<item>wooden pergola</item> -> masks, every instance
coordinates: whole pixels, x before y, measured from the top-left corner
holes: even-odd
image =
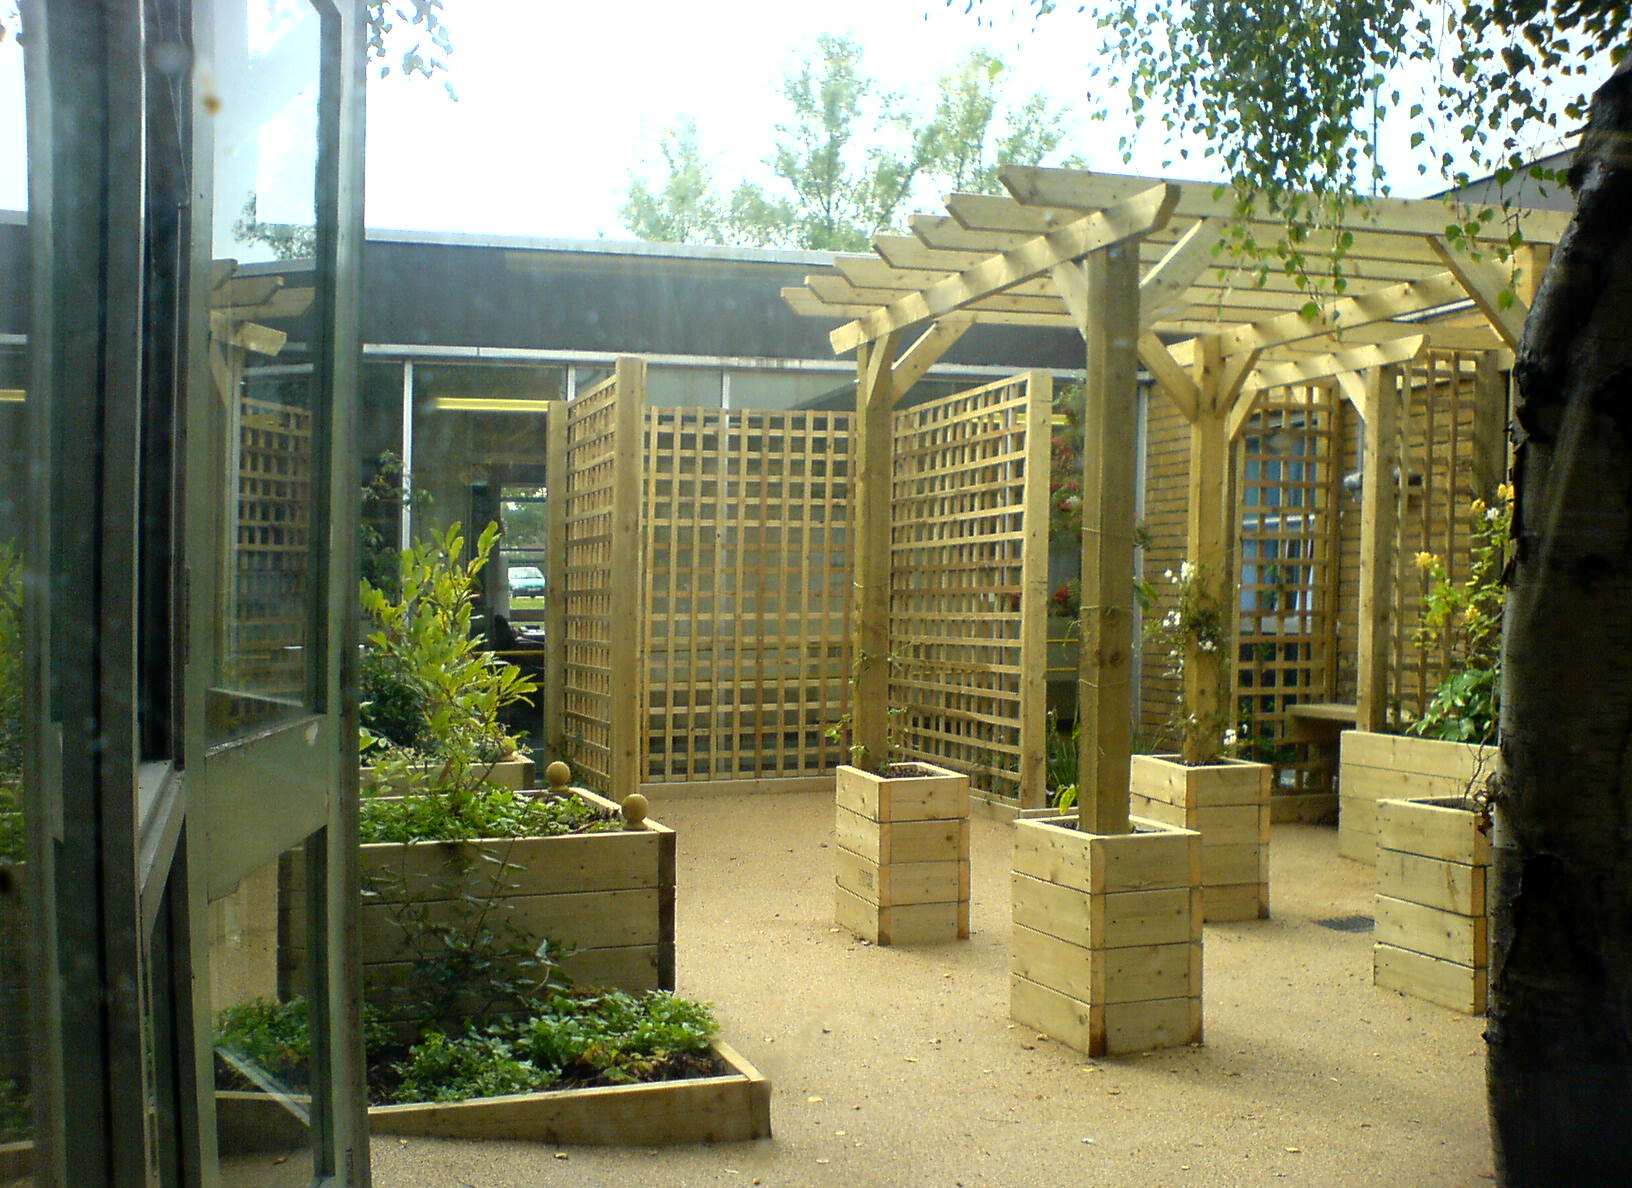
[[[845,257],[782,296],[801,315],[847,319],[830,336],[836,354],[858,353],[854,647],[860,657],[889,653],[891,413],[903,395],[975,323],[1074,327],[1086,342],[1079,786],[1083,828],[1096,833],[1126,832],[1132,723],[1133,590],[1137,369],[1143,365],[1191,427],[1186,552],[1229,606],[1234,509],[1225,496],[1230,444],[1250,417],[1260,393],[1287,385],[1334,381],[1365,420],[1358,720],[1365,730],[1383,725],[1393,557],[1388,521],[1393,509],[1376,477],[1393,472],[1392,403],[1377,396],[1393,369],[1430,347],[1511,352],[1518,342],[1533,288],[1569,219],[1563,211],[1511,210],[1485,223],[1472,245],[1450,242],[1447,228],[1471,226],[1476,211],[1439,200],[1374,199],[1344,227],[1314,233],[1301,247],[1311,260],[1345,246],[1346,289],[1309,316],[1310,292],[1290,274],[1260,278],[1223,246],[1236,212],[1233,192],[1222,186],[1062,169],[1009,167],[1000,174],[1008,196],[953,194],[943,215],[914,216],[911,235],[881,235],[873,242],[877,258]],[[857,743],[883,755],[889,715],[889,665],[858,663],[852,720]],[[1226,691],[1205,665],[1186,663],[1185,703],[1198,716],[1216,715]],[[1270,243],[1283,234],[1281,219],[1263,209],[1248,220],[1255,239]],[[1524,243],[1504,264],[1491,251],[1516,229]]]

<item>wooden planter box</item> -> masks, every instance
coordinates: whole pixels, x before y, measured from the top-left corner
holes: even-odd
[[[1377,986],[1397,990],[1469,1013],[1482,1013],[1486,1007],[1488,976],[1488,922],[1486,886],[1490,857],[1489,837],[1477,828],[1479,814],[1459,804],[1428,800],[1383,799],[1378,804],[1376,929],[1374,951],[1374,981]]]
[[[1089,1055],[1116,1054],[1200,1042],[1202,1035],[1202,839],[1196,832],[1136,817],[1132,834],[1110,836],[1082,833],[1071,816],[1015,822],[1011,1017]]]
[[[405,902],[424,903],[432,920],[457,920],[463,895],[494,896],[506,920],[533,942],[546,938],[572,949],[561,966],[576,984],[636,990],[674,988],[675,834],[649,818],[636,830],[551,837],[450,842],[386,843],[360,846],[363,883],[375,892],[364,900],[358,944],[364,968],[365,997],[407,1038],[417,1036],[421,1018],[403,987],[413,955],[399,921]],[[279,978],[283,993],[300,993],[305,984],[304,916],[300,909],[301,863],[294,854],[280,867]],[[572,792],[598,808],[617,810],[612,801],[580,788]]]
[[[713,1050],[732,1071],[721,1076],[606,1088],[576,1089],[475,1099],[463,1102],[373,1106],[368,1111],[370,1133],[486,1141],[523,1141],[580,1145],[661,1145],[752,1140],[771,1137],[770,1082],[729,1045],[717,1041]],[[238,1155],[299,1149],[308,1143],[303,1120],[278,1099],[260,1093],[218,1093],[217,1100],[218,1134],[223,1154]]]
[[[1369,864],[1376,862],[1377,801],[1391,798],[1460,798],[1474,790],[1499,769],[1499,751],[1495,747],[1362,731],[1345,731],[1342,736],[1339,781],[1339,854]]]
[[[1202,878],[1204,918],[1208,921],[1234,921],[1269,917],[1269,856],[1272,767],[1264,764],[1226,758],[1206,766],[1187,766],[1168,755],[1136,755],[1132,757],[1130,812],[1139,816],[1202,834]]]
[[[965,776],[917,762],[917,775],[883,777],[848,765],[838,767],[836,775],[836,922],[860,937],[881,945],[945,942],[969,937],[969,782]]]

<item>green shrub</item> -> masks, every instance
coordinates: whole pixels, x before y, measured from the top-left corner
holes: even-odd
[[[674,1055],[705,1050],[719,1029],[709,1006],[659,991],[635,996],[621,991],[588,996],[553,996],[526,1025],[522,1046],[537,1066],[550,1066],[614,1084],[646,1080],[660,1064]]]
[[[515,666],[492,655],[472,634],[472,615],[481,572],[497,539],[498,525],[490,523],[475,543],[471,561],[462,561],[466,543],[456,522],[447,531],[400,553],[400,591],[392,596],[364,579],[360,589],[362,608],[369,622],[363,666],[377,678],[386,703],[368,708],[367,718],[384,720],[390,731],[364,724],[360,739],[363,755],[386,785],[414,795],[431,792],[458,810],[483,787],[493,764],[516,751],[516,740],[505,732],[500,711],[529,699],[538,685]]]
[[[15,1080],[0,1079],[0,1143],[22,1142],[32,1136],[31,1102],[28,1095]]]
[[[387,792],[365,796],[360,807],[360,838],[364,843],[553,836],[575,833],[619,831],[622,827],[621,817],[611,810],[597,810],[575,796],[557,797],[544,793],[528,795],[487,782],[462,799],[455,799],[430,788],[415,795],[393,797]]]
[[[295,995],[283,1003],[260,996],[217,1011],[215,1023],[216,1046],[284,1083],[304,1083],[311,1058],[309,1007],[305,997]],[[363,1011],[364,1045],[371,1059],[389,1043],[389,1031],[376,1010],[365,1004]]]
[[[399,1102],[446,1102],[540,1090],[549,1087],[556,1080],[556,1069],[540,1070],[531,1063],[515,1056],[510,1041],[492,1033],[453,1038],[433,1032],[411,1048],[407,1059],[393,1066],[402,1079],[392,1097]]]

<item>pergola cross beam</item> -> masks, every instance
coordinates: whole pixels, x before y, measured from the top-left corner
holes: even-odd
[[[832,332],[830,338],[836,353],[843,354],[892,331],[899,331],[951,312],[1049,271],[1054,265],[1081,258],[1094,251],[1128,240],[1164,223],[1177,199],[1177,188],[1163,182],[1112,208],[1084,217],[928,286],[919,293],[910,294]]]

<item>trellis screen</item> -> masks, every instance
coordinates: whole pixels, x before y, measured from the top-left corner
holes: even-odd
[[[1273,389],[1260,395],[1241,437],[1237,465],[1239,501],[1238,538],[1239,575],[1236,689],[1239,719],[1255,746],[1255,756],[1276,762],[1280,787],[1296,790],[1325,788],[1328,776],[1320,755],[1287,741],[1287,712],[1293,705],[1332,699],[1336,666],[1339,462],[1341,453],[1339,397],[1328,385]]]
[[[645,779],[665,782],[818,776],[844,760],[838,744],[827,736],[844,713],[848,694],[851,585],[850,493],[852,413],[652,408],[645,422]]]
[[[562,732],[580,781],[622,797],[637,789],[640,620],[639,523],[640,511],[639,456],[645,368],[640,360],[620,359],[613,376],[566,405],[565,552],[561,569],[550,577],[564,587],[566,604],[561,700]]]
[[[1444,675],[1447,658],[1422,651],[1415,642],[1428,580],[1413,562],[1417,552],[1429,552],[1441,557],[1453,582],[1465,579],[1469,562],[1469,508],[1475,496],[1488,498],[1505,471],[1505,397],[1490,360],[1477,352],[1428,351],[1407,373],[1407,382],[1402,384],[1400,467],[1402,475],[1398,493],[1393,654],[1390,665],[1390,706],[1412,717],[1420,714],[1428,696]]]
[[[1044,800],[1047,520],[1051,379],[1045,373],[1032,373],[901,411],[895,415],[891,539],[892,582],[890,624],[892,731],[904,753],[969,773],[976,787],[1030,806]]]

